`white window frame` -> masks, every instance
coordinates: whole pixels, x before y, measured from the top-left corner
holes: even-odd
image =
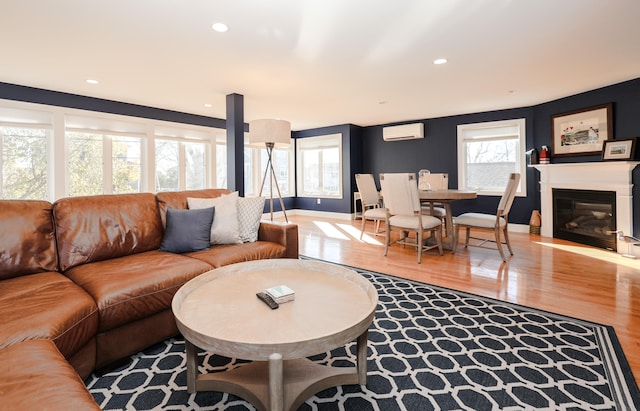
[[[155,142],[156,134],[165,139],[172,138],[182,142],[197,142],[206,144],[206,187],[216,187],[217,180],[215,160],[216,145],[221,151],[226,145],[226,140],[218,137],[227,135],[224,129],[114,114],[34,103],[0,99],[0,122],[14,126],[44,128],[48,130],[49,138],[47,142],[47,194],[45,200],[53,201],[66,196],[69,177],[67,173],[66,132],[68,127],[73,131],[84,130],[88,132],[103,135],[103,141],[109,140],[109,135],[124,135],[134,137],[141,137],[141,192],[155,192]],[[111,180],[103,184],[105,194],[110,191]],[[112,159],[108,147],[103,154],[103,159]],[[180,189],[184,190],[185,181],[183,177]],[[226,174],[222,178],[226,182]],[[226,161],[224,169],[226,173]]]
[[[342,136],[341,132],[334,134],[310,137],[306,138],[296,139],[298,165],[297,163],[297,187],[298,197],[313,198],[328,198],[339,199],[343,198],[343,163]],[[326,149],[327,148],[337,148],[339,153],[338,174],[338,192],[334,194],[324,192],[312,193],[305,192],[304,187],[305,176],[304,151],[307,150]],[[319,177],[323,175],[321,168],[318,172]],[[322,181],[319,185],[322,187]]]
[[[140,145],[140,173],[139,192],[147,191],[147,179],[145,167],[147,138],[146,125],[133,119],[129,121],[122,118],[92,114],[66,114],[64,118],[65,159],[68,159],[68,147],[69,141],[67,133],[81,133],[100,136],[102,144],[102,192],[93,194],[113,194],[113,163],[112,152],[113,138],[119,136],[139,139]],[[71,178],[70,180],[68,162],[65,166],[65,196],[70,196]]]
[[[205,174],[205,188],[210,187],[215,178],[213,163],[215,165],[213,151],[216,145],[214,129],[197,126],[190,126],[180,127],[173,124],[162,124],[154,127],[153,134],[154,142],[153,146],[155,151],[155,139],[175,141],[178,143],[179,175],[179,186],[178,190],[186,190],[186,162],[185,143],[198,143],[205,144]],[[153,187],[156,191],[155,176],[155,165],[156,161],[154,152],[153,160],[149,162],[153,169]]]
[[[525,151],[526,143],[526,120],[523,118],[509,120],[464,124],[457,126],[458,182],[459,189],[476,191],[480,195],[501,196],[504,192],[504,187],[500,190],[490,190],[479,187],[475,187],[467,186],[467,177],[468,173],[466,160],[467,156],[467,143],[482,141],[491,141],[512,140],[516,140],[515,159],[515,169],[512,171],[518,173],[522,176],[516,196],[522,197],[526,197],[526,155]],[[507,180],[505,177],[505,185]]]

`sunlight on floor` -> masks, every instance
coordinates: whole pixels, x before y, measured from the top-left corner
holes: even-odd
[[[620,265],[634,269],[640,269],[640,260],[628,258],[614,252],[601,249],[589,248],[577,246],[556,244],[537,242],[537,244],[585,256]]]
[[[326,235],[331,238],[343,240],[354,240],[376,245],[383,245],[382,243],[365,233],[360,240],[360,230],[353,226],[348,224],[335,224],[327,222],[314,221],[314,224]]]
[[[357,229],[357,228],[347,224],[337,224],[337,226],[346,232],[350,235],[355,239],[369,244],[383,245],[383,243],[370,236],[365,232],[360,240],[360,234],[361,230]]]

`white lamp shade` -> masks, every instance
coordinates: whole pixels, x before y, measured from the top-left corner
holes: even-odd
[[[291,129],[290,122],[284,120],[272,119],[251,120],[249,127],[249,145],[263,145],[266,143],[272,143],[276,146],[286,146],[290,144],[291,136]]]

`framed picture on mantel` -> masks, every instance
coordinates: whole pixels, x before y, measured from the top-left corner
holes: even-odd
[[[555,115],[551,117],[553,157],[586,155],[595,154],[601,154],[604,146],[604,142],[612,138],[613,131],[612,110],[612,102],[607,104],[576,110]]]
[[[602,153],[602,160],[630,160],[634,158],[635,144],[635,139],[627,139],[623,140],[613,140],[605,141]]]

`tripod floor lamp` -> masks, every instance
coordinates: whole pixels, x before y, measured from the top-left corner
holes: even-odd
[[[261,196],[267,179],[267,175],[269,175],[270,199],[270,209],[271,219],[273,222],[273,188],[275,184],[280,205],[286,221],[288,221],[284,204],[278,184],[272,160],[272,155],[274,147],[279,146],[288,146],[291,141],[291,130],[289,121],[274,119],[260,119],[251,121],[249,127],[249,144],[253,146],[265,146],[267,151],[268,159],[267,165],[264,172],[259,196]]]

